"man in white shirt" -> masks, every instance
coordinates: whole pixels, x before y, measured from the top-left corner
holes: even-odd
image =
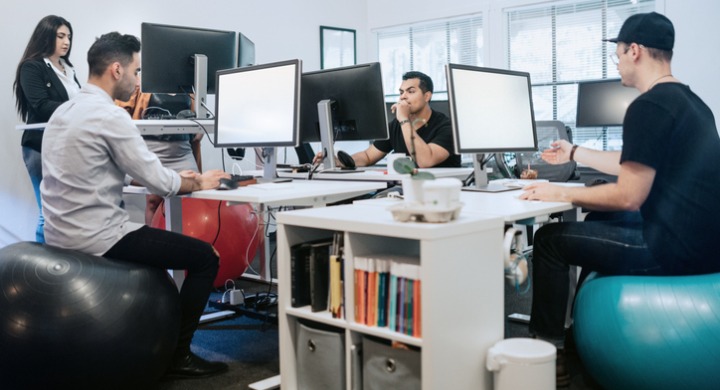
[[[201,174],[190,171],[175,172],[163,167],[156,155],[149,151],[137,128],[124,110],[114,104],[113,99],[127,100],[138,84],[140,42],[136,37],[112,32],[99,37],[88,51],[89,79],[79,94],[59,107],[48,121],[43,140],[43,181],[41,187],[43,210],[46,220],[46,242],[52,245],[119,260],[141,263],[165,269],[183,269],[189,272],[180,292],[182,315],[181,332],[173,361],[167,377],[203,377],[227,370],[225,363],[207,361],[190,352],[190,343],[208,299],[218,268],[218,254],[210,244],[190,237],[130,222],[128,213],[122,206],[123,185],[131,178],[145,186],[154,194],[169,196],[218,187],[220,178],[230,176],[220,170],[211,170]]]

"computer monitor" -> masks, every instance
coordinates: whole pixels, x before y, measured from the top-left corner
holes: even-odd
[[[304,73],[302,77],[302,90],[300,123],[301,130],[300,141],[304,143],[320,141],[326,157],[323,163],[324,170],[335,170],[335,165],[333,141],[349,141],[386,139],[389,137],[380,63],[376,63],[363,64]]]
[[[233,68],[237,65],[236,44],[236,32],[148,23],[141,23],[141,47],[141,91],[151,93],[195,93],[195,110],[198,118],[204,118],[208,115],[205,106],[207,93],[216,93],[215,75],[218,70]]]
[[[215,130],[215,147],[263,147],[264,172],[263,179],[268,182],[276,178],[276,162],[275,147],[297,147],[299,136],[299,112],[301,73],[301,61],[296,59],[285,61],[219,71],[217,75]]]
[[[251,66],[256,64],[255,57],[255,44],[248,37],[243,34],[238,32],[238,59],[237,66],[240,67]]]
[[[475,189],[485,191],[498,191],[508,188],[503,186],[489,186],[483,160],[485,154],[509,152],[536,151],[538,147],[532,100],[530,74],[525,72],[452,64],[446,64],[446,70],[450,113],[456,153],[475,154],[474,163],[475,173]]]
[[[578,83],[576,127],[591,127],[622,126],[626,110],[630,104],[641,93],[635,88],[623,86],[620,79],[606,79],[602,80],[586,81]]]

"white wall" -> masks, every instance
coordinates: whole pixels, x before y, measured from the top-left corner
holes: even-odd
[[[139,35],[142,21],[242,31],[256,43],[256,62],[264,63],[293,58],[302,58],[305,71],[319,69],[319,25],[357,29],[358,63],[369,62],[377,58],[371,29],[427,20],[483,12],[489,36],[501,36],[502,26],[500,15],[504,7],[529,2],[549,2],[540,0],[443,0],[440,7],[436,0],[417,0],[411,4],[381,0],[314,0],[304,1],[282,0],[268,2],[223,0],[206,1],[201,8],[200,2],[187,0],[153,1],[128,0],[120,3],[100,4],[96,1],[72,0],[61,2],[46,0],[25,1],[6,0],[5,12],[0,15],[0,27],[5,57],[0,74],[0,115],[0,124],[7,134],[0,146],[0,159],[3,167],[0,171],[0,247],[21,240],[33,240],[36,212],[33,192],[22,161],[19,144],[21,133],[13,129],[19,122],[16,114],[12,85],[18,60],[37,21],[48,14],[58,14],[68,19],[73,25],[75,36],[72,57],[83,83],[87,76],[85,53],[96,36],[109,31],[117,31]],[[676,30],[676,45],[673,70],[676,76],[689,85],[708,103],[716,117],[720,116],[720,79],[714,73],[720,58],[716,43],[717,29],[714,18],[720,13],[720,2],[713,0],[657,0],[658,11],[665,14],[674,22]],[[502,54],[501,39],[489,39],[485,55],[491,67],[501,62]],[[220,167],[218,153],[205,141],[203,148],[205,168]]]
[[[5,59],[0,67],[0,125],[4,130],[5,137],[0,145],[0,159],[3,168],[0,172],[0,247],[22,240],[33,240],[37,213],[33,191],[22,161],[20,144],[21,132],[13,129],[20,122],[16,113],[12,86],[18,61],[37,22],[47,14],[57,14],[69,20],[75,33],[71,58],[78,72],[79,79],[83,85],[87,77],[86,52],[96,37],[111,30],[140,36],[140,25],[143,21],[240,31],[253,40],[256,46],[256,62],[265,63],[294,58],[302,58],[304,70],[318,70],[320,61],[319,25],[357,29],[358,62],[367,62],[367,35],[360,32],[367,31],[367,8],[364,0],[328,0],[296,1],[292,0],[260,1],[213,0],[204,2],[185,0],[160,1],[130,0],[115,3],[80,0],[57,1],[45,0],[24,1],[20,0],[5,0],[4,10],[0,15],[0,34],[3,38],[3,52]],[[203,153],[205,168],[220,167],[219,153],[204,140]]]

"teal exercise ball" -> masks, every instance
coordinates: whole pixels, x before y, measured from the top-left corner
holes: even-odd
[[[0,389],[140,389],[153,386],[167,369],[178,341],[180,322],[179,295],[176,286],[165,270],[90,255],[37,243],[21,242],[0,249]]]
[[[592,277],[584,282],[577,296],[574,309],[574,334],[578,352],[587,371],[606,389],[673,389],[718,389],[720,385],[720,273],[714,274],[686,276],[602,276]]]

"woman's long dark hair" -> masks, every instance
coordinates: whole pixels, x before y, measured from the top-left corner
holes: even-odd
[[[66,55],[62,57],[68,65],[73,66],[69,59],[72,47],[73,30],[71,24],[65,19],[59,16],[53,15],[48,15],[41,20],[36,27],[30,39],[16,70],[16,75],[13,87],[16,98],[16,107],[23,120],[27,120],[28,106],[24,92],[20,84],[20,75],[22,66],[25,62],[52,56],[55,52],[57,39],[57,30],[62,26],[67,26],[70,33],[70,47]]]

